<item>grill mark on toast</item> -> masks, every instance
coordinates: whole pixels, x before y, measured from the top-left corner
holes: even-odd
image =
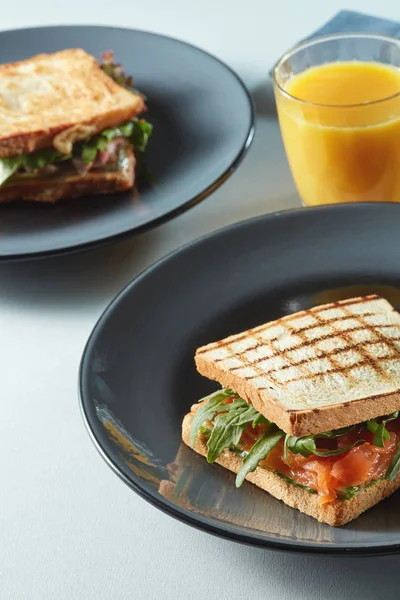
[[[304,360],[303,364],[306,365],[317,360],[326,358],[332,367],[322,372],[312,373],[306,369],[304,374],[282,382],[284,385],[302,380],[312,380],[327,374],[340,373],[346,373],[352,380],[353,378],[350,372],[352,368],[364,363],[366,359],[366,355],[361,351],[360,353],[362,358],[359,362],[354,364],[350,367],[341,365],[336,361],[332,354],[321,357],[314,358],[314,357]],[[352,345],[353,340],[347,336],[340,330],[338,331],[333,324],[333,331],[327,339],[341,338],[346,344],[348,350],[348,346]],[[301,348],[310,341],[302,335],[298,335],[298,331],[294,332],[300,338],[303,343],[298,347]],[[313,314],[318,324],[324,324],[324,320],[317,314]],[[293,363],[289,358],[290,365],[287,367],[297,367],[297,363]],[[321,338],[311,340],[316,345]],[[270,372],[266,373],[269,377]]]
[[[312,330],[321,326],[328,325],[333,322],[335,323],[349,320],[354,319],[354,314],[347,314],[343,316],[339,317],[334,317],[330,319],[322,319],[320,316],[321,312],[325,311],[319,311],[314,313],[310,316],[314,317],[317,322],[307,326],[293,330],[295,334],[296,333],[300,333]],[[372,316],[377,313],[368,312],[363,314],[363,316]],[[269,340],[274,341],[280,338],[277,336]],[[332,310],[331,308],[326,310]]]
[[[356,368],[363,366],[369,367],[386,380],[389,376],[380,361],[366,349],[378,344],[384,345],[390,354],[383,359],[399,358],[399,352],[394,342],[400,342],[400,337],[392,338],[386,338],[382,332],[384,328],[400,327],[395,323],[378,325],[370,324],[364,319],[382,314],[378,312],[366,312],[362,314],[353,314],[346,308],[350,305],[366,303],[373,299],[379,299],[375,295],[352,301],[331,303],[320,310],[310,311],[303,311],[296,316],[308,315],[316,319],[313,324],[296,330],[291,323],[286,323],[288,316],[262,328],[256,327],[228,341],[222,340],[202,349],[201,354],[219,347],[226,347],[228,356],[217,358],[212,362],[220,362],[235,358],[242,361],[242,365],[229,368],[228,372],[247,368],[252,369],[254,374],[241,377],[247,381],[258,378],[265,379],[272,384],[256,386],[260,392],[274,390],[274,386],[281,387],[294,382],[304,380],[311,381],[322,376],[337,373],[342,373],[349,378],[354,378],[351,372]],[[275,337],[268,339],[261,338],[260,333],[269,327],[274,327],[280,324],[300,340],[298,345],[278,350],[274,344],[280,337]],[[286,354],[309,346],[314,347],[317,355],[295,362]],[[268,370],[259,367],[258,363],[268,360],[277,356],[285,357],[290,364]],[[355,350],[361,359],[351,365],[343,365],[334,357],[350,350]],[[331,339],[341,339],[346,346],[325,352],[316,347],[319,342]],[[245,353],[263,346],[270,349],[273,353],[268,356],[259,357],[253,362],[245,357]],[[284,381],[277,380],[273,373],[285,370],[294,367],[301,371],[299,375],[291,379]],[[247,337],[255,337],[255,344],[243,351],[234,352],[230,346]],[[332,331],[325,335],[312,339],[306,337],[304,332],[331,324]],[[306,366],[317,360],[328,360],[330,364],[326,370],[315,373],[311,372]],[[371,340],[356,344],[351,334],[357,331],[368,331],[373,335]],[[324,320],[320,314],[329,309],[342,309],[346,314],[336,318]],[[342,322],[348,320],[354,320],[357,325],[346,330],[336,329],[335,322]]]
[[[357,343],[350,346],[346,346],[342,348],[336,348],[328,353],[320,350],[321,354],[314,357],[306,358],[292,364],[286,365],[269,370],[268,371],[264,370],[263,373],[273,373],[277,371],[283,371],[293,367],[294,366],[296,367],[317,360],[329,359],[333,356],[352,350],[357,350],[359,345]],[[283,354],[285,351],[272,356],[263,357],[251,363],[251,366],[258,363]],[[228,370],[233,371],[242,369],[243,365],[235,367],[232,367]],[[370,345],[376,345],[381,343],[380,339],[379,341],[367,342]],[[213,362],[220,362],[227,359],[227,357],[221,359],[217,359]],[[398,338],[393,338],[394,341],[400,341],[400,337]],[[296,346],[287,350],[295,350]],[[391,358],[389,355],[384,358]],[[298,346],[297,348],[301,348],[303,346]]]
[[[280,371],[278,369],[267,371],[248,359],[241,352],[240,359],[244,364],[239,367],[233,367],[228,369],[228,371],[233,371],[239,368],[243,369],[247,367],[256,370],[256,375],[242,376],[247,381],[260,377],[264,377],[267,375],[269,380],[276,385],[280,384],[272,373]],[[266,340],[255,333],[252,332],[255,330],[249,330],[251,336],[257,340],[257,345],[266,346],[273,350],[273,356],[278,356],[282,354],[275,346],[273,342],[277,340]],[[235,358],[237,354],[229,346],[225,349],[229,351],[230,356],[226,357],[221,360],[225,360],[228,358]],[[289,331],[293,331],[296,336],[298,332],[290,324],[284,324]],[[303,378],[308,376],[308,371],[305,371]],[[297,363],[293,363],[289,366],[297,366]],[[303,341],[302,336],[298,336]],[[218,358],[215,362],[219,362]],[[264,357],[267,359],[271,357]]]
[[[378,339],[376,343],[381,343],[385,345],[391,349],[394,355],[399,354],[399,350],[396,347],[394,343],[398,338],[385,338],[379,330],[382,325],[373,326],[364,321],[366,320],[363,318],[370,315],[364,314],[359,316],[359,321],[364,323],[366,329],[370,330]],[[396,325],[392,323],[391,327],[396,327]]]
[[[387,379],[387,374],[385,370],[382,366],[379,359],[370,354],[365,347],[365,343],[361,343],[357,349],[363,358],[365,364],[370,366],[384,378]],[[367,330],[379,340],[384,341],[389,348],[395,353],[398,353],[393,343],[389,344],[386,338],[377,331],[377,326],[371,325],[364,320],[361,315],[357,315],[356,321],[361,324],[364,329]],[[349,337],[344,331],[341,336],[348,344]],[[348,313],[347,308],[343,306],[343,310]],[[353,340],[350,336],[350,344]]]
[[[372,294],[364,297],[337,302],[330,303],[318,308],[317,307],[306,310],[300,311],[294,315],[286,315],[270,323],[251,329],[236,336],[231,340],[221,340],[207,345],[197,351],[197,354],[202,354],[216,348],[221,348],[233,343],[244,339],[249,336],[249,332],[254,332],[255,330],[259,333],[281,324],[288,319],[296,320],[307,315],[312,316],[319,314],[333,308],[340,308],[347,306],[366,303],[373,300],[378,300],[379,296]],[[249,348],[248,351],[254,348]]]
[[[281,369],[273,369],[266,371],[262,369],[263,376],[267,376],[272,382],[279,385],[279,384],[273,374],[275,372],[279,372]],[[275,351],[274,356],[278,356],[282,354],[277,348],[273,342],[280,338],[265,341],[262,337],[263,344],[268,346]],[[299,337],[304,344],[304,337],[300,334],[299,336],[299,330],[295,330],[289,322],[284,325],[289,332],[292,332]],[[298,363],[296,363],[285,354],[287,359],[290,363],[290,367],[296,366],[297,368]],[[309,372],[306,370],[302,372],[304,373],[303,378],[308,376]],[[254,363],[245,359],[247,363],[250,363],[250,367],[254,367]],[[255,377],[252,376],[245,379],[252,379]],[[302,370],[302,366],[300,363],[300,371]],[[265,357],[266,360],[271,357]],[[241,355],[242,361],[244,357]]]
[[[335,353],[333,352],[325,355],[323,358],[326,358],[331,365],[332,365],[334,369],[340,369],[344,367],[335,359]],[[342,335],[335,335],[333,335],[333,338],[337,337],[344,340],[347,346],[347,349],[349,349],[349,346],[353,345],[352,337],[350,344],[348,338]],[[320,315],[316,315],[315,317],[318,322],[323,324],[323,319],[321,319]],[[354,379],[351,374],[351,370],[349,370],[349,376],[353,381]],[[334,334],[337,330],[334,323],[333,324]],[[330,369],[328,372],[332,372]],[[346,311],[347,313],[346,309],[342,309]]]
[[[374,366],[369,363],[366,363],[364,357],[359,361],[349,366],[340,366],[329,369],[323,372],[315,373],[310,373],[309,376],[304,377],[304,376],[297,377],[280,383],[280,385],[287,385],[287,384],[303,380],[311,380],[325,375],[329,375],[337,373],[343,373],[347,375],[351,376],[350,371],[354,368],[367,365],[374,369]],[[383,372],[383,377],[387,378],[386,372]],[[268,389],[259,387],[256,389]],[[249,379],[255,378],[254,376]],[[269,373],[268,376],[269,379]]]
[[[260,376],[265,377],[265,370],[261,368],[257,365],[255,365],[244,356],[240,354],[240,358],[245,364],[241,367],[246,369],[246,367],[254,369],[258,375],[252,376],[245,376],[244,379],[248,380],[253,379]],[[255,339],[262,345],[266,345],[273,349],[273,352],[277,350],[272,343],[270,344],[265,344],[265,339],[261,338],[256,334],[252,334]],[[273,374],[269,378],[272,384],[279,385],[275,378]],[[236,354],[230,348],[231,357],[234,358]]]
[[[385,379],[389,378],[386,372],[382,366],[379,359],[369,354],[363,343],[357,345],[357,351],[361,356],[361,360],[351,365],[340,366],[337,361],[330,359],[333,368],[320,373],[314,373],[307,379],[311,379],[328,374],[341,373],[353,379],[351,372],[354,368],[362,366],[368,366],[381,375]],[[376,326],[371,325],[364,321],[360,315],[354,315],[347,310],[344,306],[338,303],[333,303],[344,309],[347,314],[351,314],[353,319],[358,322],[361,326],[356,329],[361,330],[368,330],[379,339],[374,343],[387,342],[386,338],[376,331],[376,327],[393,327],[393,324]],[[339,338],[344,341],[348,349],[353,343],[352,337],[348,335],[352,330],[340,331],[336,330],[333,324],[333,331],[331,338]],[[284,382],[285,385],[305,378],[300,376]],[[392,341],[392,344],[388,343],[386,344],[394,353],[398,353]]]
[[[366,349],[362,347],[362,344],[354,344],[352,338],[346,334],[356,331],[368,329],[373,334],[377,334],[378,340],[371,342],[367,342],[369,346],[379,344],[387,341],[385,337],[379,332],[375,331],[374,327],[366,323],[359,327],[353,328],[346,331],[335,331],[328,335],[314,340],[307,340],[297,348],[310,345],[310,343],[317,343],[323,339],[335,338],[340,337],[347,345],[343,348],[334,349],[331,353],[315,357],[311,357],[307,359],[278,368],[269,370],[261,369],[256,365],[241,356],[244,364],[239,367],[233,367],[227,370],[232,371],[248,367],[256,370],[257,375],[242,376],[247,381],[255,379],[261,376],[270,380],[273,384],[284,385],[302,380],[311,380],[315,378],[330,374],[339,373],[344,373],[353,379],[351,372],[354,368],[362,366],[369,366],[377,372],[384,378],[387,378],[387,374],[377,358],[370,355]],[[287,380],[283,382],[277,381],[273,374],[277,372],[302,365],[306,365],[316,360],[322,360],[327,358],[331,363],[332,367],[320,373],[312,373],[307,369],[303,375]],[[360,354],[361,359],[351,365],[342,365],[334,359],[334,355],[354,349]],[[391,355],[384,358],[393,358],[398,352],[393,342],[396,340],[400,341],[400,338],[395,338],[386,345],[393,351]],[[284,355],[295,348],[292,347],[276,353],[274,356]],[[378,327],[393,327],[396,325],[390,324],[385,324]],[[266,386],[259,386],[259,390],[270,389]],[[272,356],[262,358],[266,361]]]
[[[313,360],[327,358],[331,356],[348,350],[357,348],[357,344],[352,345],[344,348],[337,348],[328,353],[326,353],[320,350],[320,355],[300,360],[276,369],[272,369],[271,373],[280,370],[284,370],[292,367],[293,366],[299,366]],[[317,339],[311,340],[305,339],[300,336],[302,340],[302,344],[286,349],[288,350],[278,351],[272,355],[259,357],[250,364],[254,365],[264,361],[275,357],[284,355],[288,352],[307,346],[309,341],[315,341],[316,345],[320,341],[327,339],[322,336]],[[323,320],[318,317],[315,317],[319,323],[296,330],[292,330],[295,335],[330,323],[333,321],[337,322],[338,321],[350,320],[354,318],[353,316],[347,316],[336,319]],[[268,342],[274,342],[280,338],[276,337],[268,340],[264,340],[264,345],[268,345]],[[214,359],[214,362],[221,362],[226,360],[226,356],[225,358],[218,358]],[[239,366],[237,367],[231,367],[229,371],[235,371],[244,367]],[[377,313],[369,313],[364,314],[363,316],[372,316]],[[243,352],[246,352],[255,349],[255,347],[250,347]],[[347,331],[353,331],[353,328],[352,328]]]
[[[316,339],[307,340],[302,344],[298,346],[294,346],[280,351],[273,355],[263,357],[263,360],[269,359],[278,356],[285,356],[287,352],[288,352],[305,347],[310,346],[321,341],[324,341],[336,337],[334,334],[330,333],[325,335],[321,336],[316,340]],[[258,343],[248,348],[246,348],[245,352],[249,351],[254,350],[263,345],[267,345],[264,339],[262,344]],[[363,330],[366,328],[363,326],[359,327],[348,328],[345,333],[351,333],[357,331]],[[225,361],[230,357],[225,357],[213,359],[214,363]],[[380,328],[391,328],[396,325],[390,324],[385,324],[383,325],[379,325]],[[232,355],[233,359],[236,355]]]
[[[251,368],[256,371],[257,374],[254,376],[244,376],[243,379],[248,380],[265,375],[265,371],[256,365],[254,365],[247,359],[241,354],[241,359],[244,364],[240,367],[245,369],[246,367]],[[225,349],[229,352],[229,356],[224,359],[225,360],[231,358],[236,358],[236,353],[229,346]],[[261,338],[259,338],[257,334],[252,333],[251,335],[259,342],[256,343],[264,345],[266,341]],[[269,378],[273,384],[279,384],[276,380],[273,375]],[[275,351],[277,349],[272,346]],[[253,329],[248,331],[253,332]]]

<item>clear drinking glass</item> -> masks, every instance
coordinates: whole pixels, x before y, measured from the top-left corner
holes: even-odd
[[[299,194],[306,205],[332,204],[341,202],[380,201],[400,202],[400,40],[382,35],[356,33],[324,36],[300,44],[289,51],[279,60],[273,71],[274,88],[281,131],[289,163]],[[318,100],[310,99],[313,93]]]

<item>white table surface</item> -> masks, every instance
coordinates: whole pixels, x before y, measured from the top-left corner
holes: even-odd
[[[78,405],[76,390],[78,365],[86,339],[104,308],[125,283],[157,258],[184,243],[214,229],[254,215],[299,205],[284,154],[274,111],[266,87],[268,67],[288,47],[324,22],[343,6],[332,0],[282,0],[276,3],[271,0],[203,0],[196,3],[185,0],[100,0],[96,5],[78,0],[59,2],[52,0],[3,0],[0,25],[2,29],[33,25],[79,23],[120,25],[169,34],[203,47],[233,66],[256,95],[260,109],[256,139],[242,166],[212,197],[179,218],[139,238],[91,253],[26,264],[0,265],[0,354],[2,393],[0,448],[0,599],[5,600],[55,600],[172,599],[241,598],[319,600],[398,599],[400,558],[353,559],[292,555],[240,546],[208,535],[173,520],[139,498],[115,476],[98,455],[84,427]],[[399,3],[393,0],[377,3],[372,0],[348,1],[345,7],[400,20]]]

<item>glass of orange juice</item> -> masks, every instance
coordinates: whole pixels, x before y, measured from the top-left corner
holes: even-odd
[[[344,202],[375,201],[400,202],[400,40],[381,35],[359,33],[323,36],[300,44],[285,54],[274,67],[273,78],[280,127],[288,159],[294,179],[303,203],[307,205],[333,204]]]

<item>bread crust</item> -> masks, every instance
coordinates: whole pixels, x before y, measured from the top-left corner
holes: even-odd
[[[257,467],[255,471],[247,475],[246,479],[286,504],[322,522],[332,526],[339,527],[355,519],[367,510],[395,492],[400,486],[400,474],[392,481],[381,480],[377,482],[350,500],[336,500],[330,503],[321,505],[316,494],[312,494],[294,485],[290,484],[274,473],[262,468]],[[237,474],[242,464],[242,457],[226,449],[216,461],[218,464]],[[189,413],[184,417],[182,425],[182,438],[185,444],[190,447],[190,430],[193,419],[193,415]],[[206,442],[198,435],[195,441],[194,450],[202,456],[206,456],[207,452]]]
[[[70,49],[52,54],[41,54],[20,62],[0,65],[0,158],[26,154],[42,148],[51,147],[58,136],[63,135],[64,141],[70,139],[74,141],[81,139],[77,127],[81,128],[81,136],[94,135],[107,128],[114,127],[133,118],[145,109],[143,97],[132,93],[119,85],[101,69],[95,58],[81,49]]]
[[[329,304],[291,315],[241,334],[234,335],[196,350],[195,361],[199,373],[218,382],[224,387],[233,389],[240,397],[253,404],[257,411],[276,424],[288,434],[299,437],[351,425],[391,413],[400,409],[400,317],[387,301],[374,295],[363,298],[356,298]],[[382,372],[378,371],[380,358],[373,360],[365,349],[373,346],[372,342],[352,345],[345,330],[345,350],[364,353],[362,367],[370,370],[363,381],[353,381],[351,368],[343,373],[343,382],[338,385],[334,379],[338,356],[337,351],[323,352],[317,347],[319,340],[315,337],[316,357],[310,360],[334,360],[331,370],[317,380],[311,370],[304,376],[296,363],[284,358],[289,364],[275,368],[274,375],[281,369],[286,374],[290,368],[295,370],[303,396],[298,404],[302,407],[294,410],[284,402],[292,395],[290,384],[270,379],[271,370],[264,375],[260,367],[258,378],[245,375],[254,368],[254,362],[243,360],[246,353],[246,340],[255,335],[260,328],[279,327],[287,328],[286,339],[290,338],[292,325],[299,318],[313,318],[316,312],[348,309],[358,304],[363,305],[369,317],[386,320],[382,329],[378,324],[375,329],[363,323],[363,314],[351,314],[341,319],[359,319],[360,327],[355,330],[375,336],[378,342],[374,342],[379,351],[387,350],[393,354],[389,358],[395,365],[395,372],[385,368],[385,359],[382,359]],[[244,343],[244,350],[224,357],[223,352],[237,344],[237,339]],[[342,334],[334,325],[328,325],[332,330],[332,336],[325,336],[325,341],[341,339]],[[312,405],[308,400],[324,398],[324,394],[329,395],[329,403],[317,402]],[[298,347],[301,353],[303,343],[307,351],[311,345],[309,341],[302,340]],[[261,346],[270,349],[274,344],[263,338]],[[397,332],[397,338],[381,332],[389,332],[391,328]],[[299,362],[305,370],[307,359]],[[331,379],[327,384],[319,383],[326,378]],[[281,357],[275,348],[277,360]],[[256,366],[264,364],[256,360]],[[235,361],[243,367],[235,366]],[[307,396],[307,384],[310,390]]]
[[[85,174],[72,173],[46,179],[40,179],[18,185],[18,184],[0,187],[0,203],[9,203],[13,201],[21,200],[51,204],[63,199],[71,199],[85,196],[102,195],[125,191],[133,188],[135,179],[135,158],[131,146],[127,144],[125,150],[126,157],[121,168],[115,171],[90,171]]]
[[[359,423],[366,420],[389,414],[400,409],[400,392],[390,394],[364,398],[347,403],[340,403],[317,409],[291,411],[287,410],[273,397],[264,392],[260,393],[247,382],[232,373],[228,374],[221,371],[213,364],[205,360],[200,356],[196,356],[195,360],[197,369],[199,373],[219,383],[224,387],[232,389],[242,398],[253,405],[255,409],[287,433],[297,437],[319,433]]]

